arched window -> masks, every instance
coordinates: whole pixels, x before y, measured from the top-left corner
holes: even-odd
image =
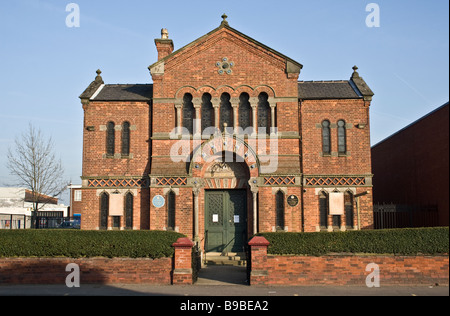
[[[322,192],[319,193],[319,225],[321,229],[326,229],[328,226],[328,197],[326,193],[322,191]]]
[[[354,228],[354,217],[353,200],[353,196],[350,192],[346,191],[344,197],[344,206],[345,212],[346,228]]]
[[[245,131],[245,129],[252,126],[252,111],[251,106],[249,101],[250,97],[247,93],[243,93],[240,95],[239,112],[239,117],[238,122],[240,127]]]
[[[258,133],[263,133],[270,134],[271,120],[271,110],[270,105],[268,101],[269,96],[264,92],[259,95],[258,110]]]
[[[128,122],[124,122],[122,125],[122,155],[125,156],[129,156],[130,154],[130,123]]]
[[[176,197],[175,192],[171,191],[168,193],[167,200],[167,230],[174,231],[175,231],[176,219]]]
[[[331,154],[331,144],[330,127],[330,123],[328,120],[324,120],[322,123],[322,148],[323,154]]]
[[[228,127],[233,127],[233,111],[232,106],[230,101],[231,97],[228,93],[224,93],[221,95],[220,110],[220,129],[223,133],[224,129],[223,128],[224,123],[226,123]]]
[[[100,229],[107,229],[108,225],[109,207],[109,195],[105,192],[101,194],[100,199]]]
[[[133,229],[133,207],[134,197],[132,193],[130,192],[126,194],[125,201],[125,221],[126,229]]]
[[[276,230],[279,231],[283,231],[285,228],[285,198],[284,194],[281,190],[277,192],[276,197]]]
[[[202,134],[206,132],[204,131],[209,128],[214,128],[214,124],[215,120],[214,115],[214,109],[211,101],[212,97],[209,93],[205,93],[202,97],[201,116]]]
[[[337,124],[338,126],[338,153],[341,154],[345,154],[347,153],[346,134],[346,125],[345,121],[341,120],[339,120]]]
[[[193,98],[191,94],[187,93],[188,94],[185,94],[183,99],[182,118],[182,127],[186,129],[192,136],[193,133],[194,122],[195,116],[195,111],[194,106],[192,102]]]
[[[111,122],[108,122],[107,125],[106,147],[106,152],[108,156],[114,156],[115,152],[115,123]]]

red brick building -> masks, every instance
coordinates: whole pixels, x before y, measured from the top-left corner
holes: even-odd
[[[104,84],[101,72],[81,96],[84,112],[84,134],[82,192],[82,229],[142,229],[178,231],[203,244],[207,251],[239,251],[249,236],[258,231],[305,231],[363,229],[372,227],[372,195],[369,109],[373,94],[355,68],[350,80],[310,82],[298,81],[303,65],[230,27],[224,14],[221,26],[177,51],[166,30],[155,41],[159,59],[149,67],[153,84],[119,85]]]
[[[410,212],[418,212],[412,224],[416,226],[449,226],[449,103],[447,103],[372,147],[372,161],[374,173],[373,183],[374,187],[374,202],[378,204],[391,203],[402,206]],[[430,213],[430,207],[437,208],[438,218],[431,221],[425,213]]]

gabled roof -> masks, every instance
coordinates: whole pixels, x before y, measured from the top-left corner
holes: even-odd
[[[142,101],[147,102],[151,101],[153,94],[153,84],[111,84],[109,85],[104,85],[98,93],[97,95],[92,97],[91,100],[100,101]]]
[[[363,99],[367,101],[371,101],[374,94],[363,79],[356,70],[358,69],[355,65],[353,68],[354,71],[350,80],[330,81],[299,81],[299,99],[304,100],[336,99]]]
[[[222,15],[223,20],[220,26],[210,32],[177,50],[153,64],[149,66],[149,70],[150,69],[159,64],[166,61],[176,55],[180,53],[202,41],[208,37],[221,30],[225,28],[226,29],[244,38],[250,42],[286,60],[290,66],[298,69],[298,73],[303,67],[303,65],[294,60],[275,50],[263,44],[248,36],[229,26],[228,22],[226,21],[227,15]]]
[[[355,86],[350,83],[350,81],[299,81],[299,99],[353,99],[362,98],[362,96]]]
[[[151,102],[153,95],[153,84],[111,84],[105,85],[101,75],[100,77],[101,71],[97,69],[97,77],[80,96],[80,100],[91,101],[134,101]]]
[[[88,87],[80,96],[79,98],[82,100],[89,100],[104,83],[104,82],[101,76],[101,70],[98,70],[96,71],[97,75],[95,79]]]

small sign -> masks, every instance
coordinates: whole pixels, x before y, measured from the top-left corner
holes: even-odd
[[[295,195],[290,195],[287,200],[288,205],[292,207],[294,207],[298,205],[299,201],[298,197]]]
[[[217,214],[213,214],[213,218],[212,219],[213,223],[218,223],[219,221],[219,215]]]
[[[329,214],[332,215],[344,215],[344,193],[342,192],[332,192],[330,193],[329,194]]]
[[[240,216],[239,215],[235,215],[234,218],[234,223],[240,223]]]
[[[157,208],[162,208],[165,204],[165,198],[163,196],[159,195],[158,195],[154,197],[152,201],[153,206]]]

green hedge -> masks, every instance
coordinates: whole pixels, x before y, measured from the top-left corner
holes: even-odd
[[[67,230],[0,230],[0,257],[57,257],[80,258],[104,257],[111,258],[117,257],[140,258],[151,258],[153,259],[173,256],[174,252],[172,245],[179,237],[186,237],[178,233],[157,231],[89,231]]]
[[[421,254],[426,255],[445,254],[449,254],[449,227],[439,228],[400,229],[353,231],[343,232],[297,233],[263,233],[258,235],[264,236],[270,243],[268,250],[268,254],[279,255],[308,255],[319,256],[333,253],[374,254],[415,255]]]

